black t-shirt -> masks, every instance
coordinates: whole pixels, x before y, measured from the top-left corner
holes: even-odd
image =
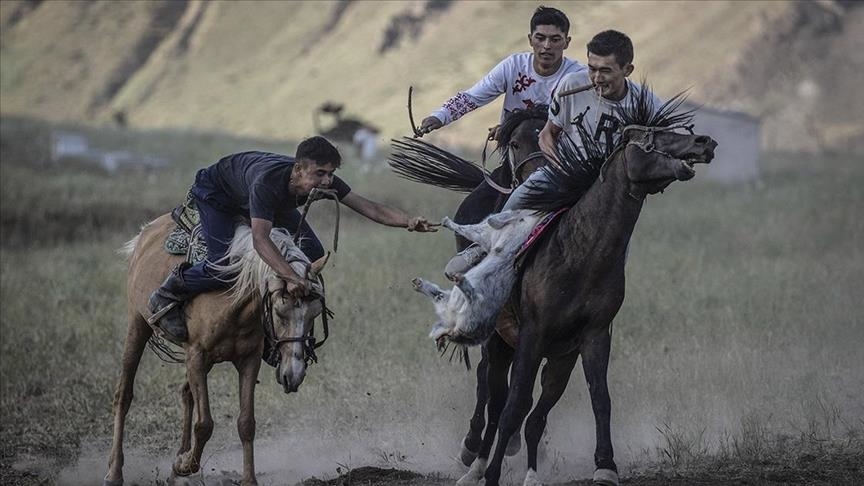
[[[193,194],[199,198],[215,204],[227,211],[248,217],[269,220],[277,226],[287,218],[291,211],[305,204],[307,197],[294,195],[289,188],[290,177],[294,164],[294,158],[286,155],[254,151],[232,154],[221,159],[215,164],[200,170],[196,176],[196,182],[192,189]],[[329,188],[335,189],[339,200],[343,199],[351,190],[347,183],[335,175]]]

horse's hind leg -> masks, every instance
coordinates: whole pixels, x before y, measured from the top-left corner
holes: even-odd
[[[566,388],[570,376],[578,358],[578,352],[574,352],[561,358],[550,359],[544,367],[541,373],[541,380],[542,390],[541,395],[536,405],[527,418],[525,425],[525,437],[527,449],[528,469],[523,486],[536,485],[538,486],[542,484],[537,477],[537,458],[538,446],[545,428],[548,414],[561,397]]]
[[[152,334],[152,330],[141,316],[130,311],[128,328],[124,348],[121,373],[115,392],[113,404],[114,426],[112,446],[109,458],[108,470],[103,482],[103,486],[118,486],[123,484],[123,476],[122,472],[124,457],[122,444],[124,436],[125,420],[133,398],[134,381],[144,348]]]
[[[209,398],[207,382],[207,374],[212,367],[211,363],[203,357],[201,351],[193,348],[188,348],[186,361],[187,371],[187,379],[190,389],[195,410],[195,417],[191,440],[191,446],[189,450],[177,456],[173,469],[174,473],[179,476],[187,476],[198,471],[200,467],[200,460],[206,443],[212,435],[213,427],[213,421],[209,404]]]
[[[242,442],[244,471],[241,486],[251,486],[257,484],[254,462],[254,439],[256,426],[254,412],[254,392],[261,361],[260,356],[262,351],[258,351],[235,365],[239,373],[240,407],[237,423],[238,434]]]

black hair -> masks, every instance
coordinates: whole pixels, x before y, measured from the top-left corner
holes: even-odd
[[[533,33],[538,25],[553,25],[559,28],[565,35],[569,32],[570,24],[569,20],[563,12],[557,9],[551,7],[547,7],[540,5],[535,11],[530,21],[530,32]]]
[[[303,159],[312,161],[318,165],[323,165],[332,164],[338,168],[341,164],[341,156],[337,148],[325,138],[320,136],[314,136],[304,140],[298,145],[295,156],[297,160]]]
[[[587,45],[587,52],[600,56],[606,56],[614,54],[617,64],[622,68],[633,61],[634,53],[633,45],[631,40],[626,34],[613,30],[606,30],[595,35]]]

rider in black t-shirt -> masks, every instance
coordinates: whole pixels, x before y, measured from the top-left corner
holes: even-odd
[[[383,225],[406,228],[410,231],[428,232],[433,231],[426,219],[369,200],[351,191],[351,187],[333,174],[342,162],[337,148],[321,136],[315,136],[301,142],[294,157],[264,152],[244,152],[227,156],[209,167],[199,170],[190,191],[198,208],[204,238],[208,249],[207,259],[195,265],[178,267],[150,297],[149,310],[155,314],[173,302],[182,303],[201,293],[224,288],[227,284],[218,278],[211,265],[224,257],[233,238],[237,219],[243,218],[251,221],[254,248],[262,259],[286,281],[286,291],[297,298],[308,293],[308,282],[294,272],[270,238],[270,231],[274,226],[301,233],[301,250],[313,261],[324,255],[324,249],[317,237],[305,221],[301,224],[298,208],[304,205],[313,188],[333,188],[339,201],[364,216]],[[186,341],[187,331],[179,304],[158,320],[159,327],[175,341]]]

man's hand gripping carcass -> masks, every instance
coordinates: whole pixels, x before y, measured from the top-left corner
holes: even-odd
[[[521,246],[543,215],[530,210],[510,210],[488,216],[482,223],[467,225],[458,225],[448,218],[443,218],[442,225],[478,244],[488,254],[482,261],[462,275],[455,276],[456,285],[451,290],[443,290],[433,283],[416,277],[413,281],[415,290],[432,298],[439,321],[434,324],[430,336],[442,347],[447,341],[467,345],[477,345],[485,341],[494,330],[498,314],[510,296],[515,279],[514,260]]]

